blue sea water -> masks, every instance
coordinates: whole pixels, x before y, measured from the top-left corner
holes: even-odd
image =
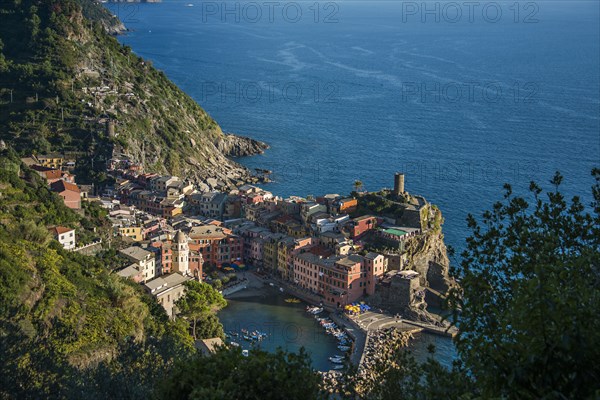
[[[525,191],[530,180],[546,183],[557,169],[565,175],[564,191],[590,199],[591,168],[600,164],[599,1],[478,2],[473,10],[461,2],[350,1],[316,2],[228,2],[166,1],[158,4],[108,5],[132,31],[118,39],[140,55],[149,59],[217,119],[223,130],[269,142],[272,148],[263,155],[240,160],[246,166],[273,169],[275,182],[265,187],[281,196],[350,192],[356,178],[369,190],[392,186],[394,171],[406,172],[406,190],[423,195],[443,210],[446,242],[460,250],[468,233],[465,220],[468,213],[480,214],[502,196],[502,184],[509,181],[517,191]]]

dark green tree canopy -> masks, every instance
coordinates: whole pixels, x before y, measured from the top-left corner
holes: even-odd
[[[514,196],[510,186],[506,184],[504,200],[495,204],[491,210],[484,213],[480,223],[470,215],[467,222],[473,233],[468,240],[462,263],[454,272],[463,289],[454,291],[451,298],[454,311],[453,322],[461,331],[456,343],[460,355],[483,397],[520,398],[586,398],[599,395],[600,375],[600,320],[597,315],[600,307],[600,170],[593,170],[595,184],[592,189],[593,201],[590,214],[577,196],[567,201],[559,189],[563,179],[558,172],[551,181],[554,190],[544,193],[536,183],[530,183],[530,198]]]

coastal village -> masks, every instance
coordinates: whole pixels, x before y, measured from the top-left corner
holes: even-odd
[[[379,319],[388,327],[401,318],[414,321],[410,328],[446,334],[442,323],[426,311],[427,303],[438,305],[448,287],[447,261],[414,255],[428,238],[440,236],[441,213],[422,197],[410,195],[405,189],[405,175],[397,172],[393,178],[393,188],[374,193],[360,191],[362,184],[357,181],[352,195],[326,194],[316,197],[279,197],[255,185],[244,184],[228,192],[213,190],[207,184],[197,185],[182,177],[144,173],[140,166],[123,159],[109,161],[107,171],[115,183],[104,187],[100,194],[93,185],[78,185],[72,172],[76,162],[61,155],[32,155],[21,160],[46,180],[50,189],[62,198],[66,206],[76,211],[82,210],[82,202],[96,202],[107,210],[113,231],[111,241],[118,244],[118,253],[126,265],[114,273],[138,283],[161,304],[172,319],[177,315],[176,301],[184,295],[186,280],[207,281],[226,296],[248,287],[248,275],[311,304],[309,311],[316,315],[320,323],[340,339],[340,349],[350,350],[350,340],[357,340],[356,330],[363,331],[362,347],[366,349],[369,331],[361,316],[367,309],[376,309],[381,312],[368,320],[371,325]],[[67,227],[53,226],[48,228],[65,249],[93,254],[104,246],[99,238],[89,243],[77,243],[77,231]],[[329,311],[334,320],[318,317],[322,310]],[[371,211],[378,202],[385,205],[380,214]],[[349,328],[347,332],[338,328],[345,325]]]

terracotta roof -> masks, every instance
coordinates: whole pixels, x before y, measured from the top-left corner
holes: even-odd
[[[74,231],[74,229],[61,226],[57,226],[57,227],[50,228],[49,231],[54,234],[57,235],[63,234],[72,231]]]
[[[34,165],[30,167],[36,171],[41,173],[45,176],[47,180],[56,179],[60,179],[62,175],[62,171],[60,170],[42,166],[36,165]]]
[[[291,220],[294,220],[294,218],[289,215],[284,214],[276,218],[275,221],[281,223],[285,223]]]
[[[318,245],[309,249],[308,252],[309,252],[315,255],[324,257],[328,257],[334,254],[334,252],[330,250],[330,249],[320,245]]]
[[[71,191],[78,193],[80,193],[80,190],[77,185],[61,180],[57,180],[59,181],[53,182],[50,186],[52,191],[58,192]]]

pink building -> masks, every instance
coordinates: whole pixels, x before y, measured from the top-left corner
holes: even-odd
[[[384,272],[384,256],[371,252],[364,257],[356,254],[325,258],[321,255],[306,252],[293,256],[293,268],[294,283],[321,296],[325,304],[339,308],[356,301],[365,295],[370,295],[374,293],[376,282]]]
[[[360,217],[354,218],[349,225],[350,234],[352,239],[354,240],[358,239],[363,236],[367,232],[373,230],[382,222],[382,219],[370,215],[366,215]]]
[[[58,194],[63,200],[66,206],[72,209],[81,209],[81,197],[80,190],[75,184],[63,181],[64,180],[59,180],[50,184],[50,190]]]

